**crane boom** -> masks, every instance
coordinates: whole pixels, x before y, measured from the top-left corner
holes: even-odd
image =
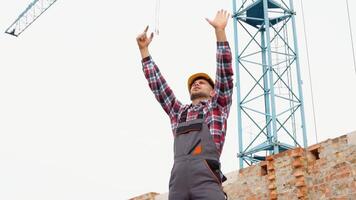
[[[17,37],[18,36],[25,30],[35,21],[50,7],[58,0],[34,0],[33,2],[28,5],[28,6],[18,17],[6,30],[5,33],[12,35]]]

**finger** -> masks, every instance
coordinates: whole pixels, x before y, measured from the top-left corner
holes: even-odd
[[[221,17],[225,17],[226,15],[226,10],[223,10],[222,8],[221,13]]]
[[[144,31],[144,33],[147,33],[149,26],[150,25],[147,25]]]
[[[141,40],[145,39],[146,35],[147,34],[143,33],[139,35],[138,35],[137,39]]]
[[[207,18],[204,19],[210,24],[212,24],[211,20]]]
[[[141,34],[137,36],[136,39],[137,40],[142,40],[142,34]]]
[[[150,36],[150,40],[151,42],[154,36],[154,33],[152,32]]]

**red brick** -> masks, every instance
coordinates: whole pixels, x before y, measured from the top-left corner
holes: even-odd
[[[273,161],[274,160],[273,155],[271,156],[267,156],[266,159],[268,161]]]
[[[293,161],[292,166],[296,168],[304,166],[303,165],[303,164],[301,160],[302,159],[297,159]]]
[[[299,177],[304,176],[304,173],[302,169],[297,169],[293,174],[294,177]]]

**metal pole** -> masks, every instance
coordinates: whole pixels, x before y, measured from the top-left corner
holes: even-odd
[[[265,31],[266,30],[261,29],[261,37],[262,55],[262,64],[263,74],[266,74],[263,76],[264,90],[265,108],[265,112],[266,118],[265,116],[266,122],[267,125],[271,119],[270,104],[270,96],[268,90],[269,92],[268,78],[267,73],[265,73],[267,69],[266,52],[265,32]],[[272,140],[271,133],[271,125],[268,125],[267,128],[267,140],[269,143],[270,144],[272,143],[271,138]]]
[[[307,136],[305,119],[304,108],[304,104],[302,88],[302,84],[301,75],[299,58],[298,45],[296,28],[295,17],[295,13],[294,9],[293,0],[290,0],[290,8],[293,13],[292,12],[291,20],[292,18],[293,34],[294,45],[296,60],[296,67],[298,84],[298,88],[300,101],[301,119],[302,123],[303,141],[304,148],[306,148],[308,145],[307,140]]]
[[[270,27],[268,13],[268,2],[267,0],[263,0],[264,18],[265,31],[266,35],[267,45],[267,60],[269,73],[269,85],[271,100],[272,128],[273,138],[274,154],[275,154],[279,153],[278,143],[278,139],[276,123],[276,110],[275,101],[274,82],[273,77],[272,58],[271,49],[270,34],[270,30],[269,32]]]
[[[244,162],[241,156],[241,154],[243,151],[243,146],[242,137],[243,133],[242,130],[241,109],[240,104],[241,100],[240,89],[240,75],[239,60],[238,45],[237,20],[237,16],[235,16],[233,21],[234,29],[234,36],[235,56],[235,63],[236,71],[235,69],[236,79],[236,92],[237,110],[237,114],[238,136],[239,156],[239,168],[242,169],[243,167],[243,162]],[[236,0],[233,0],[233,15],[235,15],[237,10]]]

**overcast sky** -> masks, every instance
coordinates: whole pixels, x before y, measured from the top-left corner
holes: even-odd
[[[140,1],[136,0],[124,1],[111,0],[93,1],[78,0],[74,1],[58,0],[47,12],[18,38],[5,34],[0,35],[0,200],[72,200],[125,199],[151,191],[163,193],[168,191],[168,181],[173,160],[172,139],[169,120],[149,90],[141,69],[140,57],[135,39],[148,23],[154,28],[155,0]],[[331,138],[337,137],[356,130],[355,116],[356,112],[356,76],[353,65],[345,1],[319,0],[305,1],[304,5],[308,38],[319,142]],[[177,97],[184,103],[189,103],[185,80],[190,74],[201,71],[215,75],[215,38],[213,30],[204,18],[213,18],[217,9],[232,10],[231,1],[195,0],[168,1],[160,0],[160,34],[154,38],[150,51]],[[314,128],[311,106],[310,90],[300,6],[300,1],[295,1],[305,102],[309,144],[315,143]],[[224,151],[221,158],[224,172],[236,170],[238,166],[237,157],[236,100],[231,109]],[[4,31],[29,4],[30,0],[0,0],[0,32]],[[356,1],[350,1],[351,16],[355,39],[356,21]],[[232,19],[227,29],[228,40],[233,43]]]

